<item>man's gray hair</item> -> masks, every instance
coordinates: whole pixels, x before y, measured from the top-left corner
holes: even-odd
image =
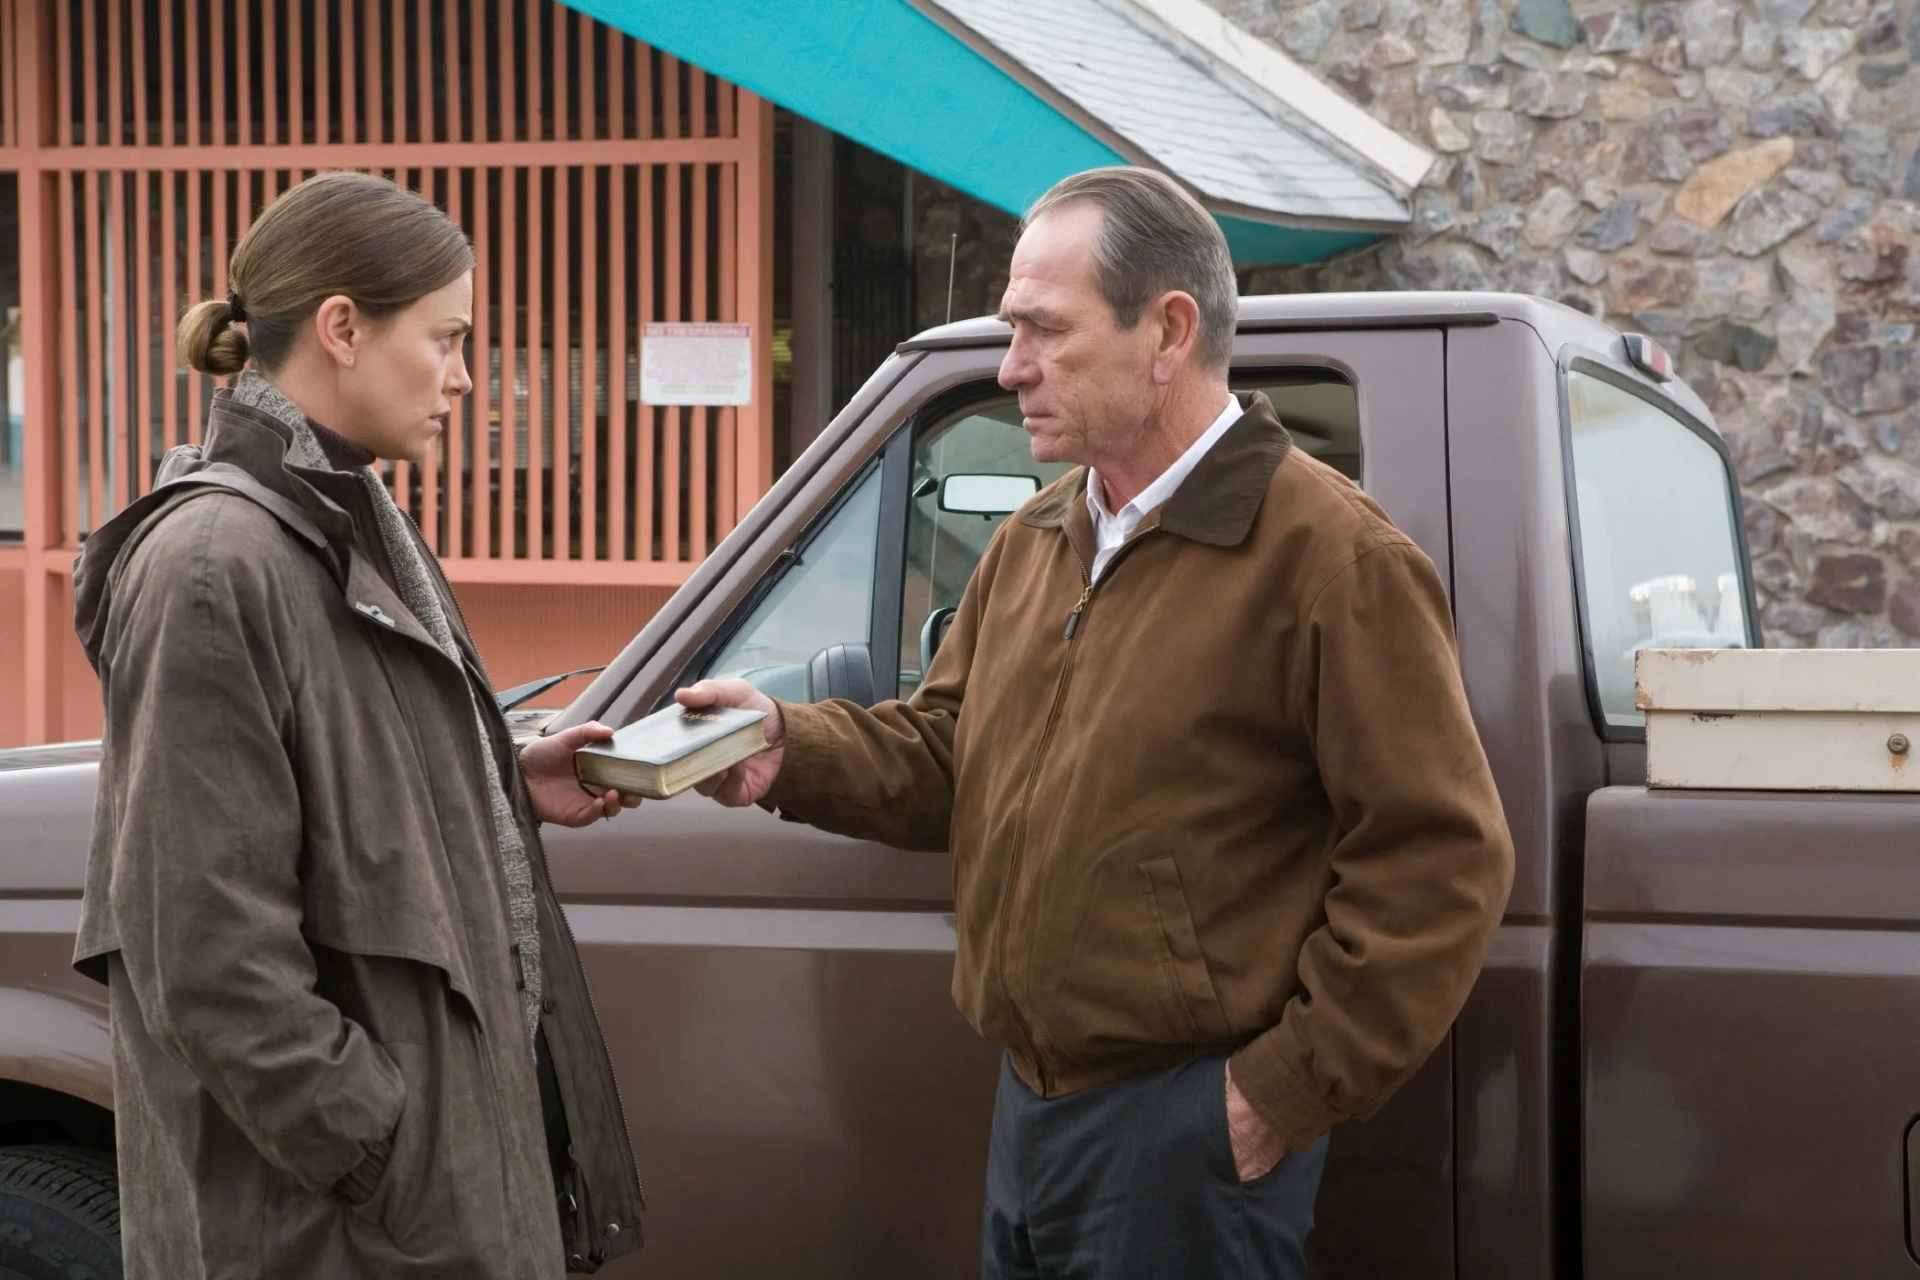
[[[1148,303],[1170,289],[1192,295],[1199,309],[1198,353],[1205,367],[1224,368],[1230,361],[1237,318],[1238,286],[1226,240],[1217,223],[1185,189],[1160,171],[1130,166],[1113,166],[1082,171],[1058,182],[1027,211],[1020,224],[1023,232],[1041,217],[1073,203],[1086,202],[1101,207],[1103,215],[1093,250],[1100,288],[1121,329],[1133,329]]]

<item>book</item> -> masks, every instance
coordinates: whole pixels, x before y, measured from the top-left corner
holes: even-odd
[[[768,748],[764,734],[765,712],[718,706],[694,709],[673,705],[618,730],[612,739],[577,750],[574,759],[576,776],[589,787],[610,788],[652,799],[666,799]]]

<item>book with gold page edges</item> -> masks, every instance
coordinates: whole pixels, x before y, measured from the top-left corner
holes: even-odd
[[[579,749],[573,758],[577,777],[588,786],[614,789],[652,799],[669,798],[768,748],[764,735],[765,712],[723,707],[691,709],[673,705],[618,730],[611,740]]]

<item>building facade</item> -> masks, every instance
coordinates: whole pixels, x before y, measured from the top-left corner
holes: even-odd
[[[226,293],[226,257],[259,208],[314,170],[349,167],[382,172],[432,197],[471,233],[477,252],[473,394],[459,405],[443,443],[422,466],[391,466],[391,483],[445,563],[501,683],[581,666],[618,650],[771,482],[773,459],[773,107],[766,101],[550,0],[0,0],[0,199],[15,236],[4,288],[10,425],[0,455],[0,746],[90,736],[98,731],[98,690],[71,633],[70,566],[87,531],[146,489],[165,449],[197,440],[214,381],[175,365],[172,319],[193,301]],[[641,327],[660,320],[746,322],[755,345],[752,403],[736,407],[660,407],[640,402]]]
[[[1399,288],[1512,289],[1557,299],[1663,342],[1713,411],[1737,458],[1765,630],[1771,645],[1902,648],[1920,642],[1920,264],[1912,249],[1920,226],[1920,19],[1912,0],[1698,0],[1640,5],[1590,0],[1211,0],[1234,21],[1296,57],[1389,124],[1427,141],[1442,157],[1413,196],[1414,223],[1406,233],[1313,267],[1248,272],[1248,291]]]

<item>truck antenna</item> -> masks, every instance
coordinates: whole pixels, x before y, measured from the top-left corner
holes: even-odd
[[[953,298],[955,278],[955,269],[957,261],[957,231],[951,236],[950,249],[949,280],[947,288],[946,307],[946,322],[950,323],[952,319]]]

